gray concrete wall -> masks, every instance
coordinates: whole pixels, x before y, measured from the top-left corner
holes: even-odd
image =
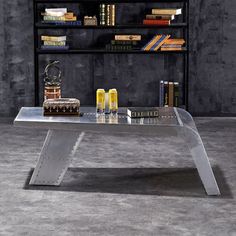
[[[235,74],[236,62],[235,58],[236,50],[235,42],[236,38],[235,21],[236,3],[232,1],[208,0],[190,0],[190,49],[189,108],[193,114],[236,114],[236,89]],[[135,55],[85,55],[79,56],[74,55],[70,56],[40,56],[40,72],[50,59],[60,59],[63,72],[63,95],[81,98],[82,104],[94,104],[94,90],[99,87],[109,88],[114,86],[119,90],[120,98],[120,105],[155,105],[158,100],[158,86],[159,80],[164,78],[181,82],[182,74],[181,68],[182,62],[181,56]],[[0,110],[0,115],[5,116],[14,116],[21,106],[34,106],[33,44],[33,16],[31,0],[15,0],[13,1],[0,1]],[[99,40],[103,31],[92,31],[67,31],[71,39],[71,44],[75,45],[79,42],[83,46],[89,46],[93,40]],[[135,14],[145,8],[146,4],[142,4],[135,9],[132,5],[128,7],[120,6],[120,17],[128,12],[130,21],[135,18]],[[156,33],[151,30],[145,30],[141,32],[149,34]],[[172,32],[177,36],[179,34]]]

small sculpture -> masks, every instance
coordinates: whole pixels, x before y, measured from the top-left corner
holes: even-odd
[[[55,99],[61,98],[61,71],[59,67],[57,65],[61,62],[57,61],[51,61],[46,67],[44,73],[44,80],[45,86],[44,95],[44,99]]]

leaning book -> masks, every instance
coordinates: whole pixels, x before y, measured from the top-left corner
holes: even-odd
[[[157,107],[134,107],[130,108],[127,108],[127,115],[132,118],[144,118],[148,117],[149,118],[154,117],[158,117],[159,115],[159,108]]]

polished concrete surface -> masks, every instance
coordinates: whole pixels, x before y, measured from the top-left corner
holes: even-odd
[[[136,235],[179,235],[183,236],[194,235],[228,235],[232,236],[236,235],[236,136],[236,118],[194,118],[201,135],[222,194],[220,197],[208,197],[205,193],[189,152],[183,142],[177,138],[160,138],[153,136],[147,136],[108,134],[100,136],[89,133],[86,134],[60,187],[32,187],[27,184],[34,168],[46,134],[46,130],[23,129],[14,127],[6,120],[0,120],[0,235],[58,235],[102,235]]]

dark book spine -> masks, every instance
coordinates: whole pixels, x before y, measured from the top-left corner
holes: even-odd
[[[168,83],[166,80],[164,83],[164,106],[167,106],[168,108]]]
[[[111,44],[114,45],[137,45],[138,44],[137,41],[132,41],[118,40],[111,40]]]
[[[174,84],[174,106],[177,107],[179,106],[179,84],[180,83],[176,82]]]
[[[164,106],[164,81],[160,81],[159,96],[159,106],[162,107]]]

